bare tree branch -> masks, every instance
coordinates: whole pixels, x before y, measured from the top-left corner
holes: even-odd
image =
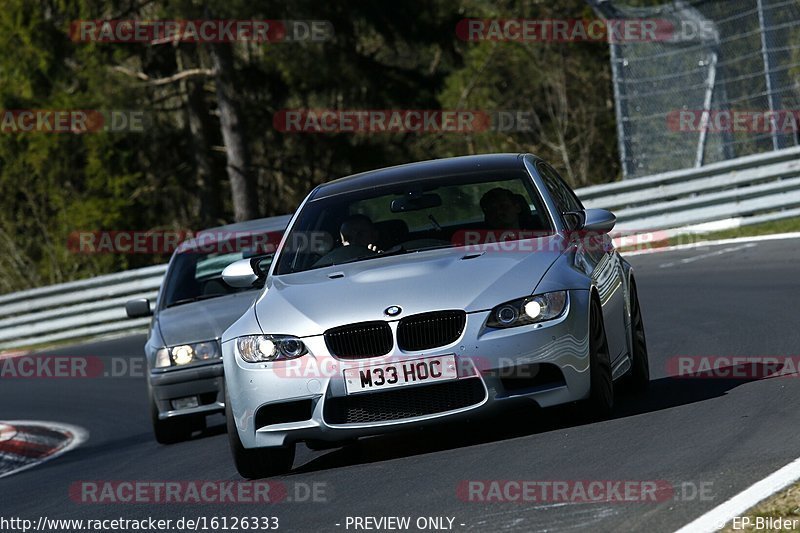
[[[163,78],[158,78],[154,79],[142,72],[138,72],[120,65],[111,67],[112,70],[141,80],[152,86],[161,86],[177,82],[190,77],[199,76],[213,76],[216,72],[212,69],[200,68],[188,69],[177,73],[171,76]]]

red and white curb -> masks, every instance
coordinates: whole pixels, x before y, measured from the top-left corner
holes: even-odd
[[[88,432],[82,428],[66,424],[51,422],[18,420],[0,422],[0,479],[34,467],[59,456],[81,445],[88,437]]]

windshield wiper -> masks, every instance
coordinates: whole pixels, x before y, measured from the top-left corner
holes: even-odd
[[[213,298],[226,295],[224,294],[207,294],[205,295],[200,295],[193,297],[180,299],[172,302],[164,308],[168,308],[180,305]]]

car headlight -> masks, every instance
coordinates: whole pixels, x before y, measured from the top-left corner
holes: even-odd
[[[558,291],[518,299],[496,306],[491,312],[487,323],[488,327],[503,328],[514,327],[553,319],[561,316],[566,307],[567,297],[566,291]]]
[[[216,340],[172,346],[160,349],[156,352],[155,367],[162,368],[172,366],[183,366],[195,363],[199,363],[215,359],[219,359],[221,354],[219,344]]]
[[[254,336],[244,336],[236,339],[236,346],[238,355],[246,362],[253,363],[293,359],[304,355],[309,352],[303,341],[296,337],[279,335],[256,335]]]

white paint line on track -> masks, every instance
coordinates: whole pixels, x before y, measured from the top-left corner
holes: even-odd
[[[692,263],[699,260],[710,258],[758,246],[758,243],[747,243],[742,245],[730,247],[719,250],[682,259],[678,261],[660,264],[659,268],[668,268],[676,265]]]
[[[741,516],[748,510],[762,501],[800,479],[800,457],[730,499],[681,528],[675,533],[703,533],[717,531],[735,517]]]
[[[0,478],[4,478],[35,467],[62,455],[76,448],[88,440],[89,434],[87,430],[78,426],[56,422],[50,422],[27,420],[0,421],[0,427],[11,427],[16,432],[15,425],[23,426],[28,425],[38,426],[67,433],[71,436],[71,440],[62,448],[50,455],[41,459],[6,473],[0,474]]]
[[[658,253],[721,245],[778,240],[795,239],[800,239],[800,232],[794,232],[792,233],[786,233],[767,235],[734,238],[728,239],[704,241],[679,245],[640,250],[636,250],[620,253],[625,257]]]

